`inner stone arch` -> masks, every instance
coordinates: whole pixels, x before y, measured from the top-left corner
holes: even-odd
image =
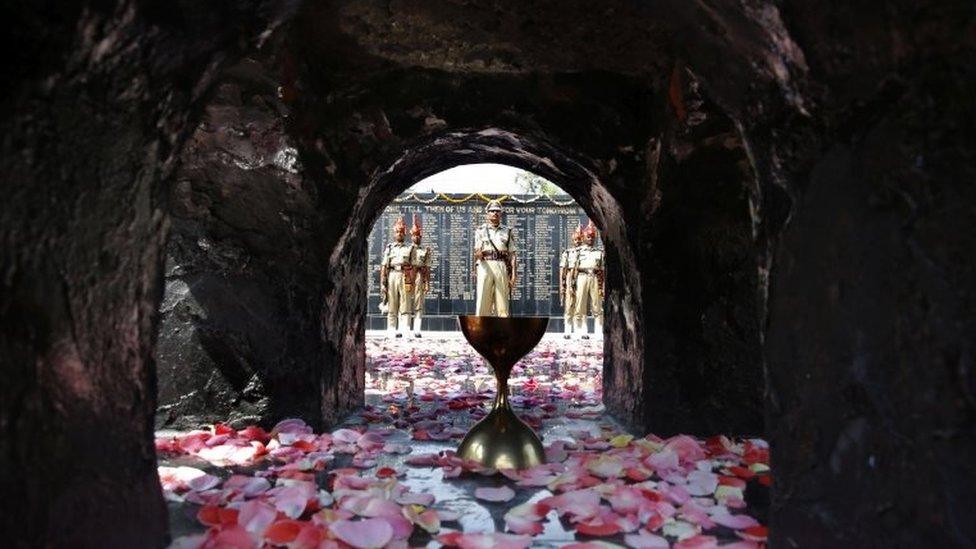
[[[550,180],[564,190],[577,202],[600,229],[607,255],[607,291],[604,308],[604,402],[609,412],[631,423],[635,417],[642,381],[633,374],[643,370],[643,340],[638,335],[641,329],[640,279],[635,252],[630,241],[622,205],[616,200],[584,158],[552,143],[544,137],[491,127],[482,129],[448,132],[421,140],[408,147],[384,170],[376,175],[359,193],[344,232],[330,257],[330,280],[323,310],[323,333],[340,358],[334,376],[323,377],[322,415],[360,405],[364,389],[365,355],[365,330],[366,240],[375,221],[386,206],[399,194],[427,176],[459,165],[482,163],[504,164],[524,169]],[[348,400],[351,393],[357,395],[357,403]]]

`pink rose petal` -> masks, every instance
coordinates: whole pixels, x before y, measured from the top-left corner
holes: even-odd
[[[531,537],[499,533],[470,533],[450,532],[452,533],[438,535],[436,540],[447,546],[454,546],[464,549],[526,549],[531,543]]]
[[[475,497],[481,500],[493,502],[506,502],[511,500],[515,495],[514,490],[507,486],[501,486],[503,487],[496,488],[480,487],[475,490]]]
[[[670,543],[663,537],[651,534],[643,530],[637,534],[625,534],[624,541],[627,546],[636,549],[670,549]]]
[[[755,519],[748,515],[742,514],[733,515],[731,514],[716,514],[711,517],[714,522],[726,527],[737,530],[741,530],[755,526],[759,524]]]
[[[223,489],[231,489],[239,491],[247,497],[254,497],[263,493],[271,487],[269,482],[266,478],[241,475],[232,475],[223,484]]]
[[[303,420],[295,418],[282,420],[272,428],[272,432],[281,433],[288,433],[292,434],[299,433],[311,433],[312,429]]]
[[[386,520],[376,518],[356,521],[348,520],[338,520],[329,525],[330,531],[342,541],[358,549],[378,549],[388,544],[393,538],[393,529]]]
[[[716,537],[701,535],[697,535],[678,542],[674,545],[674,549],[716,549],[718,545]]]
[[[253,500],[243,504],[239,509],[238,519],[238,523],[250,533],[260,536],[276,518],[276,509],[271,505],[266,502],[258,500]]]
[[[256,548],[258,545],[256,541],[244,528],[239,525],[234,525],[218,529],[214,528],[209,531],[207,539],[202,547],[206,549],[247,549]]]

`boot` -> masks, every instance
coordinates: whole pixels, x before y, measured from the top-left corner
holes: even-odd
[[[587,328],[586,317],[576,318],[576,333],[579,335],[580,339],[589,339],[589,335],[587,333]]]
[[[414,318],[413,323],[413,327],[414,337],[419,338],[421,337],[422,317],[418,315]]]
[[[563,338],[569,340],[571,336],[573,329],[573,317],[564,317],[564,327]]]
[[[594,337],[599,340],[602,340],[604,336],[603,323],[603,317],[596,317],[594,320]]]

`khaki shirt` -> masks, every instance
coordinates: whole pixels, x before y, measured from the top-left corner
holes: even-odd
[[[415,261],[411,258],[416,254],[413,253],[416,247],[413,243],[403,243],[391,242],[386,247],[382,256],[381,265],[392,266],[399,266],[410,265]]]
[[[577,269],[593,269],[600,270],[604,269],[604,250],[585,245],[578,248],[575,265]]]
[[[416,267],[425,267],[429,268],[431,264],[431,259],[432,255],[431,251],[429,247],[417,247],[414,256],[414,260],[413,265]]]
[[[563,251],[560,258],[559,267],[561,269],[569,269],[573,267],[576,261],[576,257],[578,254],[579,246],[573,246]]]
[[[512,229],[500,224],[497,228],[492,227],[488,224],[483,224],[476,229],[474,241],[474,251],[493,252],[497,249],[500,252],[516,253],[515,235]]]

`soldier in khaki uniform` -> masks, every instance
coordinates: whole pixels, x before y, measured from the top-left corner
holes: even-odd
[[[415,247],[413,267],[414,274],[413,331],[415,337],[421,337],[421,331],[425,297],[429,290],[431,258],[432,254],[430,248],[421,246],[422,236],[422,227],[416,213],[413,218],[413,225],[411,231],[412,241]]]
[[[584,242],[577,252],[575,265],[573,271],[576,277],[576,298],[575,309],[576,331],[581,334],[583,339],[588,339],[586,321],[587,309],[591,307],[594,318],[594,331],[597,338],[602,337],[603,329],[603,310],[605,255],[603,250],[594,247],[597,231],[595,226],[591,220],[584,231]]]
[[[560,257],[559,268],[560,286],[559,291],[564,310],[564,338],[569,339],[573,330],[575,314],[575,280],[571,278],[572,269],[576,262],[577,251],[583,239],[583,227],[579,223],[571,234],[572,246],[563,251]]]
[[[395,222],[393,229],[394,241],[387,244],[382,256],[380,273],[381,281],[381,292],[388,307],[387,314],[387,328],[390,333],[395,333],[395,337],[400,337],[409,330],[409,323],[412,306],[413,267],[415,248],[414,244],[404,242],[406,227],[402,217]]]
[[[499,200],[488,201],[486,209],[487,222],[476,229],[473,241],[477,276],[476,316],[509,317],[509,302],[516,280],[516,250],[515,237],[511,228],[501,225],[502,206]]]

